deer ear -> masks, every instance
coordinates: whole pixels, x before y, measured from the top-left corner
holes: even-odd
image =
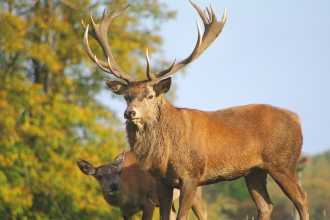
[[[157,96],[162,95],[160,94],[164,94],[168,92],[171,86],[171,77],[169,77],[167,78],[162,80],[156,84],[154,86],[154,91],[155,91]]]
[[[126,93],[128,86],[125,84],[118,81],[113,81],[108,79],[104,79],[104,80],[106,84],[110,89],[112,92],[118,95],[122,95]]]
[[[77,164],[81,171],[83,173],[87,175],[94,175],[96,173],[96,169],[89,163],[88,162],[83,160],[79,158],[77,160]]]
[[[116,157],[113,163],[117,166],[118,166],[119,169],[121,169],[121,166],[125,158],[125,156],[127,151],[125,149],[121,154]]]

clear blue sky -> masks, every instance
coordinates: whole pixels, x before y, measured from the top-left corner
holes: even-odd
[[[264,103],[287,109],[296,112],[301,118],[304,136],[303,153],[310,155],[318,154],[330,149],[330,1],[326,0],[310,1],[244,1],[194,0],[203,9],[211,3],[220,21],[225,7],[227,11],[227,22],[221,34],[202,56],[186,67],[186,74],[183,76],[177,73],[173,80],[177,87],[177,99],[174,104],[175,106],[206,110],[214,110],[254,103]],[[196,43],[197,33],[195,21],[199,16],[188,0],[166,1],[170,8],[177,11],[178,18],[162,25],[161,34],[165,40],[163,49],[166,60],[181,60],[190,54]],[[117,105],[122,119],[124,102]],[[112,102],[111,106],[118,101],[108,100]]]

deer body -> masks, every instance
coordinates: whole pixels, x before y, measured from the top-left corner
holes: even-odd
[[[106,31],[110,24],[127,6],[118,13],[104,14],[100,24],[95,24],[91,18],[92,31],[89,26],[85,27],[84,42],[88,56],[103,70],[112,74],[118,78],[123,79],[127,83],[105,79],[107,85],[113,93],[124,96],[127,103],[127,107],[124,113],[128,140],[132,151],[136,156],[142,167],[150,172],[155,177],[158,199],[159,197],[161,220],[169,220],[173,192],[173,188],[179,188],[181,193],[179,211],[177,219],[186,219],[198,186],[244,177],[249,192],[257,207],[259,220],[269,220],[273,206],[267,191],[266,184],[267,173],[271,176],[295,205],[302,220],[308,220],[307,196],[298,183],[295,175],[297,162],[300,155],[302,144],[302,132],[298,116],[290,111],[267,105],[250,105],[209,112],[180,108],[176,108],[161,96],[169,91],[171,84],[170,76],[186,65],[194,61],[205,51],[221,32],[226,22],[226,10],[220,22],[218,22],[213,8],[202,10],[190,0],[192,4],[202,19],[204,26],[203,34],[197,21],[198,36],[195,48],[189,56],[178,63],[174,62],[169,68],[152,74],[147,50],[146,54],[147,66],[146,70],[147,80],[135,80],[121,69],[116,63],[106,40]],[[94,37],[101,45],[108,62],[99,61],[91,50],[88,43],[88,34]]]
[[[151,220],[154,212],[154,208],[159,206],[158,198],[156,192],[155,180],[148,173],[148,172],[142,169],[132,152],[128,151],[121,154],[117,157],[113,163],[105,164],[98,167],[94,167],[88,162],[81,159],[77,159],[77,164],[82,172],[87,175],[91,175],[98,180],[102,193],[106,202],[110,205],[115,207],[119,207],[124,220],[130,220],[134,214],[142,211],[142,220]],[[196,216],[201,220],[206,220],[207,213],[206,212],[202,205],[201,195],[202,196],[201,188],[199,187],[194,199],[192,208]],[[175,210],[173,205],[169,219],[173,220],[176,218]],[[179,190],[175,190],[172,200],[173,202],[180,194]]]
[[[273,206],[266,188],[266,181],[267,173],[271,175],[289,198],[293,201],[301,215],[301,219],[308,219],[307,206],[307,195],[298,184],[295,175],[297,162],[300,155],[302,144],[302,133],[299,119],[297,115],[287,110],[267,105],[258,104],[236,107],[210,112],[174,107],[161,96],[156,97],[159,88],[163,88],[163,85],[152,91],[146,82],[127,87],[125,95],[129,101],[125,112],[127,136],[132,150],[143,167],[151,172],[162,191],[167,193],[159,194],[161,211],[163,206],[165,210],[169,210],[170,206],[171,190],[179,187],[181,191],[180,207],[177,219],[186,219],[187,215],[196,187],[221,181],[234,180],[244,176],[249,191],[257,206],[259,214],[259,219],[269,219]],[[161,84],[168,84],[171,79],[164,79]],[[169,215],[168,211],[164,211],[161,219]],[[148,100],[150,96],[155,97],[153,101]],[[140,98],[141,93],[146,99]],[[134,118],[130,115],[134,111]],[[107,82],[111,89],[111,83]]]
[[[168,180],[172,179],[173,186],[178,187],[183,177],[189,175],[198,177],[198,185],[203,185],[218,182],[222,180],[233,180],[246,175],[254,168],[268,169],[273,166],[285,165],[291,160],[293,173],[301,150],[302,138],[299,120],[296,114],[286,110],[266,105],[251,105],[210,112],[187,109],[179,109],[174,107],[164,99],[160,102],[164,105],[158,107],[162,112],[154,116],[155,123],[148,121],[146,125],[147,129],[141,129],[133,123],[127,123],[126,128],[129,142],[139,161],[145,168]],[[152,142],[155,138],[154,133],[159,141]],[[273,159],[276,154],[276,160]]]

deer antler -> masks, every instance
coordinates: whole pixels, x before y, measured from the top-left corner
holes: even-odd
[[[117,13],[115,15],[115,10],[108,14],[107,14],[105,9],[100,24],[95,24],[91,15],[90,19],[93,30],[88,30],[90,25],[85,26],[84,22],[82,20],[82,24],[85,30],[84,40],[84,44],[88,55],[93,61],[97,63],[100,68],[104,71],[112,74],[118,78],[124,79],[127,83],[134,81],[131,77],[124,72],[116,63],[111,52],[110,46],[107,41],[107,32],[108,28],[113,20],[121,14],[129,5],[128,5],[123,8]],[[104,62],[97,59],[96,55],[94,55],[89,46],[88,39],[88,34],[92,36],[96,40],[97,40],[101,47],[105,56],[107,57],[107,62]]]
[[[161,79],[173,74],[182,68],[186,65],[192,62],[200,56],[211,44],[220,33],[225,25],[226,19],[226,9],[220,22],[217,21],[215,13],[213,9],[212,5],[210,5],[211,10],[207,9],[208,17],[206,14],[206,10],[202,11],[192,0],[189,0],[190,2],[195,8],[199,14],[204,24],[204,32],[203,37],[199,25],[198,20],[196,20],[198,33],[198,37],[196,45],[193,51],[187,58],[176,64],[176,59],[173,63],[168,69],[155,73],[150,73],[150,62],[148,54],[148,50],[146,51],[147,67],[147,76],[149,80],[155,83]]]

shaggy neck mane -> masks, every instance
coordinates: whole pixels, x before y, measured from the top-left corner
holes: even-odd
[[[147,170],[156,171],[161,173],[165,173],[167,169],[167,164],[171,153],[171,149],[170,145],[174,145],[177,141],[181,134],[178,121],[180,117],[177,109],[162,97],[158,102],[158,107],[144,124],[141,128],[130,122],[126,122],[126,128],[128,140],[131,148],[143,168]]]

